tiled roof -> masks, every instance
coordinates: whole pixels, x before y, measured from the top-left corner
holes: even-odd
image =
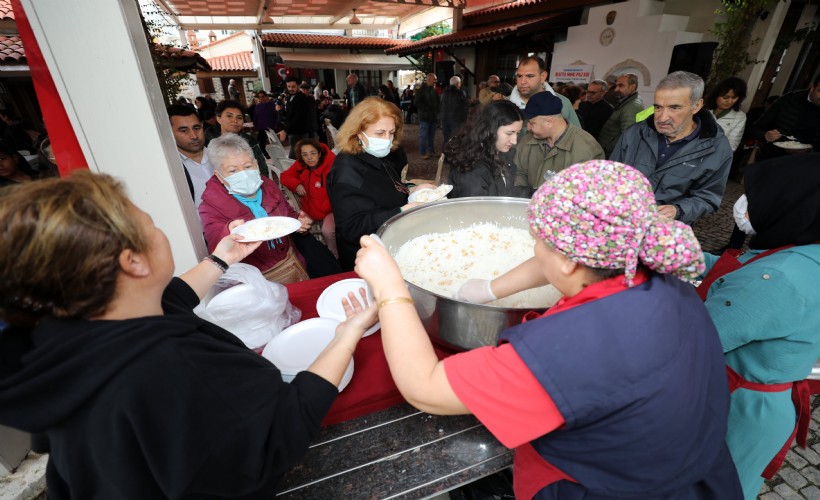
[[[15,17],[12,8],[11,4],[11,0],[0,0],[0,21],[5,20],[15,20]]]
[[[251,51],[247,51],[206,59],[213,71],[254,71],[254,64]]]
[[[154,51],[160,62],[163,66],[172,67],[181,70],[193,72],[194,71],[211,71],[211,68],[206,60],[198,53],[193,51],[171,46],[166,46],[159,44],[154,44]]]
[[[543,23],[549,24],[549,21],[558,18],[557,13],[534,18],[513,20],[490,25],[466,28],[461,31],[422,39],[407,45],[400,46],[385,50],[386,54],[397,54],[401,56],[423,52],[433,48],[457,45],[466,45],[504,38],[516,34],[518,31],[536,24]]]
[[[374,37],[354,37],[290,33],[269,33],[261,36],[263,46],[270,47],[346,49],[387,49],[393,47],[408,45],[411,41]]]
[[[572,12],[580,12],[584,7],[608,3],[608,0],[518,0],[464,13],[464,22],[467,27],[490,23],[517,18],[531,17],[561,12],[565,13]]]
[[[488,14],[502,12],[508,10],[517,9],[527,5],[531,5],[548,2],[545,0],[519,0],[517,1],[513,0],[513,1],[499,5],[494,6],[470,12],[464,14],[464,18],[468,18]]]
[[[0,65],[13,65],[28,64],[25,56],[25,52],[20,37],[18,36],[0,36]]]

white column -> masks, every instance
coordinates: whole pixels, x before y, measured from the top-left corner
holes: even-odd
[[[206,254],[202,233],[175,145],[136,4],[133,0],[113,2],[109,0],[22,0],[22,4],[91,171],[107,173],[123,181],[133,202],[152,216],[156,225],[166,233],[170,241],[178,274],[184,272]]]

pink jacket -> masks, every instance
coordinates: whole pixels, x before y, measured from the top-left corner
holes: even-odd
[[[212,252],[222,238],[229,234],[228,225],[232,220],[241,219],[249,221],[255,218],[250,209],[233,197],[215,176],[209,179],[204,190],[199,210],[208,250]],[[244,259],[243,262],[254,266],[264,272],[272,268],[286,256],[288,249],[292,244],[290,237],[285,237],[280,241],[264,242],[258,249]],[[298,215],[287,202],[276,184],[266,177],[262,177],[262,206],[270,216],[286,216],[297,218]],[[269,243],[274,243],[273,249]],[[302,260],[297,251],[297,256]]]

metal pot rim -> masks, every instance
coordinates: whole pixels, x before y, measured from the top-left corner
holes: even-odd
[[[389,219],[380,226],[376,234],[381,237],[386,229],[393,223],[408,215],[428,209],[435,206],[447,204],[460,203],[471,201],[487,201],[518,204],[524,203],[528,203],[527,199],[515,197],[487,196],[480,196],[476,197],[467,197],[451,199],[443,199],[417,206],[409,210],[401,212]],[[472,303],[458,300],[454,298],[441,295],[423,288],[405,279],[404,280],[407,285],[425,293],[433,296],[440,300],[446,300],[475,307],[484,308],[490,310],[505,310],[521,312],[524,311],[545,311],[547,308],[530,307],[518,308]]]

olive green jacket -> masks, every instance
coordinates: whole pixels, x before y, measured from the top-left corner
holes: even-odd
[[[515,162],[517,166],[515,185],[529,188],[534,191],[546,180],[544,176],[547,171],[558,172],[573,164],[595,159],[604,159],[604,151],[594,138],[587,132],[569,123],[568,128],[551,149],[547,153],[545,147],[546,139],[536,139],[530,132],[526,133],[516,148],[516,155]]]

